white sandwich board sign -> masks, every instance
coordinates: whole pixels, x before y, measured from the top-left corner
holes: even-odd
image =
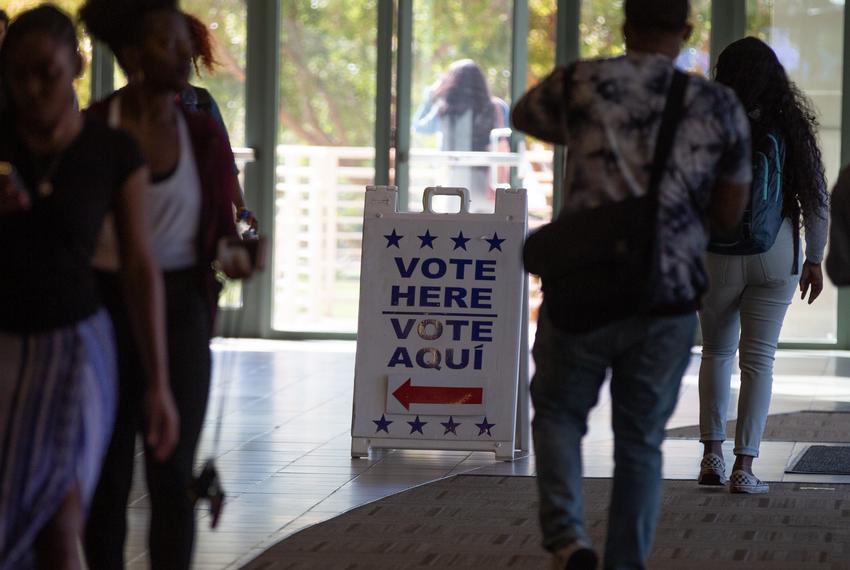
[[[517,451],[528,447],[526,277],[521,264],[521,250],[527,227],[526,190],[497,190],[495,214],[469,214],[468,190],[460,188],[426,188],[423,213],[398,212],[398,193],[396,187],[368,187],[366,193],[352,431],[352,456],[367,456],[369,448],[436,449],[491,451],[500,459],[513,459]],[[459,214],[434,213],[431,206],[434,196],[451,195],[462,199]]]

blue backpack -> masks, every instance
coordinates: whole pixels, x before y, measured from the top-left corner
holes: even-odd
[[[742,221],[737,228],[725,233],[712,228],[708,250],[713,253],[729,255],[752,255],[766,252],[773,246],[783,221],[782,171],[785,155],[784,146],[777,136],[769,134],[765,152],[757,151],[753,171],[753,177],[749,202]]]

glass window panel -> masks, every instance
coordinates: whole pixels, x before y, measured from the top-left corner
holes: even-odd
[[[622,0],[593,0],[582,4],[580,31],[580,53],[583,58],[606,57],[621,55],[625,52],[625,47],[622,32],[624,17]],[[710,69],[710,0],[692,0],[691,22],[694,27],[694,32],[677,60],[677,65],[682,68],[708,76]]]
[[[423,190],[430,186],[460,186],[470,189],[471,211],[494,212],[494,188],[510,186],[510,165],[516,166],[516,156],[511,156],[508,143],[511,72],[511,42],[513,2],[509,0],[416,0],[414,4],[411,135],[409,205],[410,211],[421,211]],[[434,207],[448,211],[448,202]]]
[[[374,137],[376,80],[377,2],[373,0],[313,0],[309,2],[282,2],[280,141],[277,156],[273,321],[275,330],[317,332],[355,332],[358,306],[364,187],[374,181]]]
[[[757,36],[773,47],[789,76],[814,103],[820,123],[820,138],[828,183],[832,187],[840,168],[841,108],[843,62],[844,2],[833,0],[748,0],[748,33]],[[809,306],[796,295],[783,325],[781,341],[835,342],[837,333],[837,290],[826,278],[823,294],[813,305]]]
[[[80,51],[84,61],[84,67],[82,75],[74,82],[80,108],[88,106],[90,99],[92,43],[89,37],[83,32],[82,27],[78,27],[78,34]],[[2,7],[12,19],[22,12],[45,3],[41,0],[10,0],[3,3]],[[52,0],[54,4],[66,12],[76,23],[77,17],[77,12],[83,3],[83,0]]]
[[[522,185],[528,192],[529,226],[535,228],[550,220],[552,216],[554,171],[553,166],[553,146],[526,136],[524,153],[520,153],[520,164],[519,173]],[[527,80],[528,88],[532,87],[552,71],[555,63],[557,7],[557,0],[531,0],[529,4],[528,75]],[[529,284],[529,314],[532,322],[536,322],[537,315],[542,298],[539,278],[530,275]]]
[[[192,84],[206,88],[213,96],[219,106],[233,146],[244,146],[245,134],[245,79],[247,40],[247,10],[245,0],[182,0],[181,8],[206,24],[212,33],[215,58],[218,64],[212,74],[202,69],[200,73],[191,80]]]
[[[552,146],[530,137],[526,137],[525,156],[520,156],[519,176],[522,186],[528,190],[529,210],[529,223],[532,228],[552,219],[553,165]],[[528,90],[533,87],[553,70],[555,63],[557,4],[556,0],[532,0],[529,4],[528,72],[526,81]]]

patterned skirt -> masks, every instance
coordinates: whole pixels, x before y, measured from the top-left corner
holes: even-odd
[[[16,335],[0,332],[0,570],[25,567],[31,563],[32,546],[37,536],[75,485],[79,486],[84,507],[87,508],[97,483],[102,460],[110,440],[116,406],[116,374],[115,353],[111,321],[104,310],[71,326],[29,335]]]

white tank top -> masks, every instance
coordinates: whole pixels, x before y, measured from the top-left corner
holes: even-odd
[[[151,185],[145,201],[150,232],[151,253],[161,269],[167,271],[191,267],[197,263],[197,243],[200,220],[201,200],[201,186],[188,127],[182,113],[177,112],[180,152],[177,169],[166,179]],[[117,271],[120,267],[113,217],[110,213],[104,222],[92,263],[95,268],[108,271]],[[120,99],[117,95],[110,103],[108,123],[112,128],[118,128],[120,121]]]

